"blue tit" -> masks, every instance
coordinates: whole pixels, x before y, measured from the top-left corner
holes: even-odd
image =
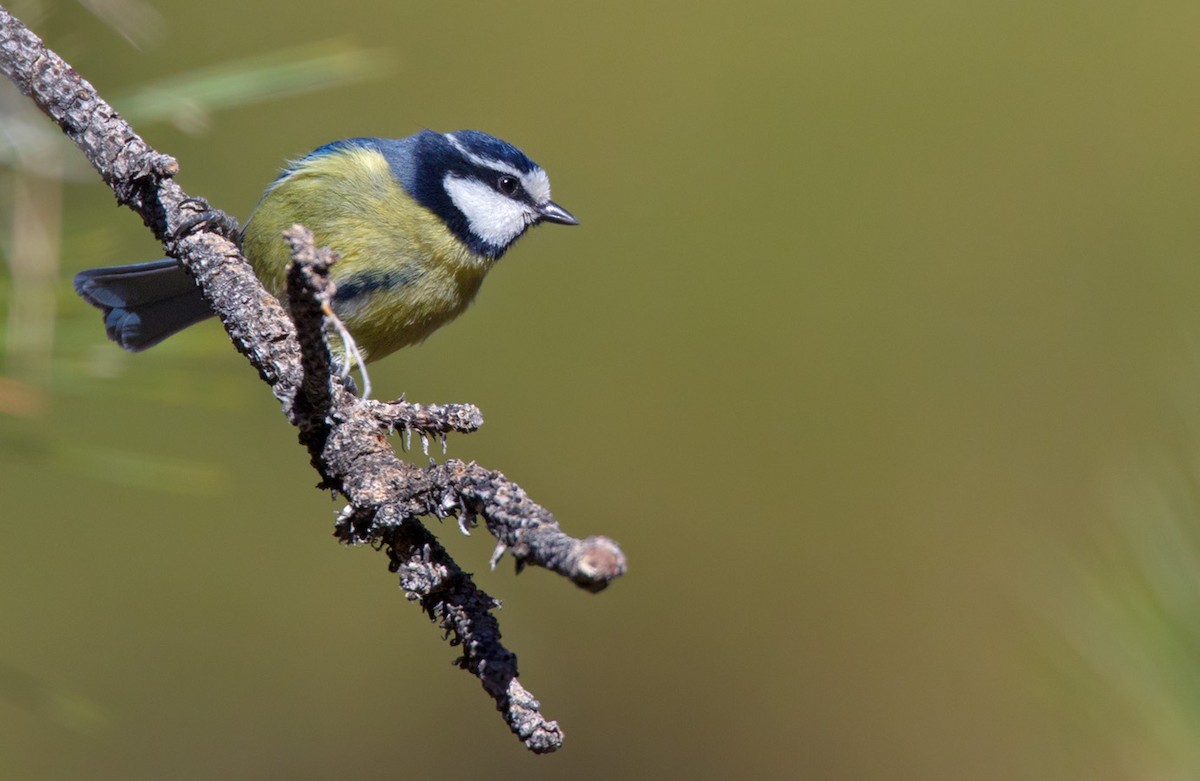
[[[487,134],[470,130],[444,134],[425,130],[403,139],[357,138],[332,142],[291,163],[267,189],[240,235],[243,253],[266,288],[282,300],[290,255],[281,233],[296,222],[311,229],[317,246],[329,246],[342,256],[330,273],[337,290],[330,304],[367,362],[421,341],[463,312],[476,295],[485,275],[520,236],[537,223],[579,224],[575,217],[552,201],[548,174],[515,146]],[[141,351],[212,314],[199,289],[173,258],[139,264],[82,270],[73,280],[78,295],[103,310],[108,337],[128,351]]]

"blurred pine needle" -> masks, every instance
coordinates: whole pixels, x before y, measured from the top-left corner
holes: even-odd
[[[81,694],[65,687],[59,686],[0,662],[0,701],[22,708],[75,733],[94,733],[108,726],[111,720],[101,707]]]
[[[207,127],[211,112],[266,100],[296,95],[388,75],[393,67],[394,57],[390,51],[361,49],[346,40],[331,40],[271,52],[174,75],[139,86],[128,92],[114,96],[113,103],[127,119],[134,123],[162,121],[170,122],[186,132],[198,132]]]
[[[1065,702],[1075,710],[1073,720],[1084,725],[1114,749],[1130,778],[1161,779],[1200,778],[1200,659],[1200,473],[1180,474],[1178,467],[1162,463],[1155,476],[1129,482],[1117,490],[1113,522],[1097,530],[1091,555],[1058,562],[1070,579],[1054,598],[1053,619],[1068,647],[1056,664],[1072,691]]]

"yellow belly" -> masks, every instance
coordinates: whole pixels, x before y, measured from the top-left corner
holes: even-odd
[[[366,360],[376,360],[400,348],[420,341],[467,309],[493,261],[471,252],[434,214],[411,198],[393,177],[386,160],[375,150],[353,148],[308,158],[266,192],[247,225],[243,237],[243,252],[268,290],[282,299],[290,255],[281,234],[295,222],[309,227],[318,246],[328,246],[341,255],[330,276],[339,289],[333,308],[355,339]]]

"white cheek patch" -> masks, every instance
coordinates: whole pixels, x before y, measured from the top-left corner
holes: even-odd
[[[471,232],[484,241],[495,246],[504,247],[514,240],[536,219],[536,215],[530,207],[503,196],[487,185],[477,180],[464,178],[449,174],[443,179],[443,187],[456,207],[466,216]]]

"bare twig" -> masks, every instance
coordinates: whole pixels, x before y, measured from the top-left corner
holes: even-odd
[[[498,542],[492,565],[507,551],[520,567],[531,563],[561,574],[590,591],[600,591],[625,570],[625,558],[616,543],[602,536],[575,540],[562,532],[552,515],[499,473],[457,460],[418,468],[399,459],[383,434],[398,431],[443,441],[448,432],[471,432],[483,423],[478,409],[471,405],[419,405],[406,402],[362,402],[332,368],[325,336],[331,254],[313,247],[309,233],[298,228],[288,232],[295,262],[289,276],[289,307],[296,323],[260,285],[232,239],[231,220],[202,201],[187,196],[172,178],[179,168],[174,159],[153,150],[97,94],[93,88],[8,12],[0,7],[0,69],[74,140],[121,202],[138,213],[168,251],[193,276],[234,342],[283,404],[284,412],[298,429],[324,487],[341,493],[349,502],[335,525],[335,536],[348,543],[380,544],[409,599],[417,601],[463,653],[457,664],[478,677],[511,728],[533,752],[550,752],[561,746],[562,730],[541,715],[538,702],[518,683],[516,657],[501,645],[498,624],[490,612],[497,602],[476,587],[417,518],[456,516],[465,532],[481,517]]]

